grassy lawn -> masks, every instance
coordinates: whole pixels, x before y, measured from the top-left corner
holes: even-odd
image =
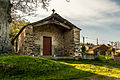
[[[51,60],[47,59],[40,58],[29,56],[23,55],[17,56],[13,55],[15,56],[10,56],[6,55],[8,56],[3,55],[3,57],[1,54],[0,59],[0,80],[37,80],[54,79],[72,79],[81,78],[87,76],[92,75],[92,73],[80,70],[75,69],[74,66],[64,64],[58,61]]]
[[[106,56],[104,57],[105,56],[100,56],[100,59],[92,60],[77,60],[79,61],[71,60],[66,60],[60,59],[62,60],[56,60],[59,61],[64,64],[70,65],[75,67],[75,69],[76,69],[89,72],[95,74],[97,74],[92,76],[87,77],[88,79],[95,78],[96,76],[97,80],[99,79],[102,80],[120,80],[120,63],[116,62],[115,63],[112,59],[111,61],[111,58]]]
[[[72,79],[77,80],[75,79],[82,80],[116,80],[118,79],[116,78],[120,78],[120,63],[117,63],[111,60],[109,59],[111,58],[100,57],[100,59],[92,60],[72,60],[70,59],[66,60],[60,59],[62,60],[52,60],[40,58],[29,56],[23,55],[15,56],[17,55],[12,56],[8,55],[1,55],[0,58],[0,80],[37,80],[54,79]]]

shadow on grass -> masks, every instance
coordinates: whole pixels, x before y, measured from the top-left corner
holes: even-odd
[[[104,60],[106,61],[98,59],[94,60],[87,60],[79,59],[81,60],[67,59],[59,59],[55,61],[58,61],[67,63],[71,63],[68,65],[74,65],[72,66],[76,67],[76,69],[85,71],[84,70],[86,71],[85,69],[87,69],[87,68],[82,67],[81,65],[80,69],[79,68],[79,65],[75,65],[78,64],[89,64],[97,66],[106,67],[110,68],[111,69],[115,67],[115,68],[119,68],[120,70],[120,63],[117,63],[111,60]],[[100,75],[101,73],[100,71],[100,74],[99,74],[99,70],[98,72],[94,72],[94,71],[97,70],[97,69],[93,67],[93,68],[90,66],[88,66],[88,68],[89,69],[87,70],[91,69],[90,71],[88,71],[86,72],[89,73],[93,74],[92,75],[87,77],[87,76],[82,79],[79,80],[120,80],[120,77],[112,75],[111,75],[110,74],[112,74],[112,71],[109,71],[110,70],[107,71],[106,69],[104,70],[108,72],[104,72],[102,69],[103,73],[103,75]],[[95,69],[95,70],[94,70],[91,72],[91,70],[94,69]],[[107,75],[105,74],[104,76],[104,73],[107,73]],[[115,73],[115,75],[117,74],[118,75],[120,74]],[[114,77],[110,77],[110,76],[115,76]],[[83,69],[81,68],[83,68],[85,68]],[[109,72],[111,73],[109,74],[109,73]],[[97,73],[98,73],[97,75],[96,73]]]
[[[86,71],[75,68],[74,66],[60,63],[59,61],[65,62],[73,64],[81,64],[86,62],[88,61],[83,62],[85,61],[83,60],[84,61],[78,60],[80,61],[70,60],[62,60],[64,59],[60,60],[52,60],[41,58],[40,58],[29,56],[24,55],[22,56],[18,55],[20,56],[0,56],[1,57],[0,60],[0,80],[54,80],[58,79],[65,80],[92,80],[94,79],[92,78],[97,78],[93,80],[113,80],[115,79],[113,78],[109,78],[106,76],[99,75],[91,72],[90,71]]]
[[[25,74],[26,73],[20,74],[18,74],[16,75],[17,74],[13,75],[15,74],[10,75],[6,73],[7,74],[3,75],[0,73],[0,80],[58,80],[56,79],[65,80],[119,80],[119,79],[112,77],[105,76],[96,74],[90,72],[77,69],[74,67],[70,65],[68,65],[62,64],[68,67],[64,69],[59,71],[49,71],[48,69],[48,72],[43,74],[40,73],[40,72],[34,75],[34,74],[33,72],[31,76],[31,72],[30,74],[29,71]]]
[[[81,59],[77,60],[71,59],[59,59],[55,61],[60,61],[69,63],[74,64],[90,64],[98,66],[105,66],[109,67],[120,68],[120,63],[116,62],[112,60],[102,60],[98,59],[92,60],[85,60]]]

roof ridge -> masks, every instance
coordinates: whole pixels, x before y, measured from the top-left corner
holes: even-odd
[[[35,26],[33,25],[40,23],[41,23],[48,20],[52,18],[58,18],[58,22],[59,21],[66,25],[71,27],[71,28],[75,27],[79,29],[80,30],[82,30],[70,22],[66,19],[62,17],[57,13],[53,13],[55,14],[52,14],[49,16],[43,19],[29,24],[24,26],[23,27],[15,37],[12,41],[13,44],[13,42],[19,35],[24,29],[25,28],[29,25]]]

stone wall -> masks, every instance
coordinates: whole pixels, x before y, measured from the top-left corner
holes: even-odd
[[[20,35],[19,35],[17,44],[18,46],[18,51],[23,53],[24,51],[24,41],[25,35],[25,31],[24,29]]]
[[[64,52],[65,50],[65,55],[73,55],[74,51],[74,30],[68,30],[64,32],[64,40],[65,44],[64,42],[64,50],[65,48]]]
[[[17,48],[17,52],[29,55],[33,55],[33,54],[37,56],[39,55],[42,56],[43,54],[43,38],[44,36],[49,37],[53,38],[52,39],[52,55],[54,55],[59,56],[57,55],[66,56],[71,56],[69,55],[73,56],[75,53],[79,52],[80,35],[80,30],[76,28],[74,28],[70,30],[63,28],[60,26],[52,24],[48,24],[50,25],[38,26],[28,26],[24,29],[20,35],[19,34],[18,40],[16,39],[18,41],[17,44],[18,44]],[[15,43],[15,48],[16,46],[16,41]]]
[[[74,32],[74,54],[78,54],[80,51],[80,29],[76,28],[73,28]]]
[[[26,43],[23,44],[24,52],[22,53],[26,54],[31,55],[33,54],[33,47],[34,43],[33,32],[33,26],[27,26],[25,29],[25,35],[24,42]]]
[[[36,46],[39,46],[40,50],[41,51],[37,51],[41,54],[39,55],[43,55],[43,36],[50,37],[52,38],[52,55],[55,55],[53,54],[57,55],[57,53],[61,52],[59,53],[64,54],[64,50],[62,49],[64,49],[64,45],[63,32],[59,27],[60,26],[58,26],[51,24],[50,25],[46,25],[42,26],[34,27],[33,31],[34,37],[34,42]]]
[[[99,57],[99,55],[97,54],[83,54],[82,57],[82,59],[89,59],[92,60],[90,59],[95,59]]]
[[[33,27],[31,26],[27,26],[21,33],[18,37],[14,42],[14,48],[16,53],[25,54],[31,55],[33,52]]]
[[[71,55],[72,56],[76,54],[77,52],[77,55],[80,49],[80,29],[74,27],[72,30],[68,30],[64,32],[64,40],[65,54],[67,55]]]
[[[118,56],[114,55],[114,61],[119,62],[120,62],[120,56]]]

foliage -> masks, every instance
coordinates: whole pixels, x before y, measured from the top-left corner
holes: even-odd
[[[22,16],[16,13],[18,13],[18,11],[24,13],[25,15],[23,16],[29,15],[27,16],[32,15],[37,15],[35,12],[37,8],[37,7],[41,6],[43,9],[48,10],[49,2],[52,0],[10,0],[12,5],[11,11],[12,15],[11,13],[13,19],[15,14],[16,15],[18,16],[16,17],[21,18]],[[71,0],[66,0],[68,2]]]
[[[92,43],[88,43],[88,41],[86,45],[93,45],[94,47],[94,44]]]
[[[81,49],[83,53],[84,52],[86,51],[86,48],[83,44]]]
[[[87,45],[95,46],[94,45],[93,43],[88,43],[88,42],[84,44],[82,43],[80,43],[80,46]]]
[[[111,52],[112,50],[112,48],[109,48],[108,51]]]
[[[84,55],[94,55],[94,56],[99,54],[96,53],[92,54],[88,54],[90,53],[80,51],[81,54]]]
[[[107,55],[112,55],[112,50],[114,49],[110,48],[109,48],[107,52]]]
[[[24,26],[30,23],[31,22],[27,22],[23,20],[16,21],[18,20],[13,20],[11,24],[9,26],[10,39],[11,40],[16,36],[23,26]]]
[[[120,56],[120,53],[116,53],[117,56]]]
[[[99,59],[104,61],[109,60],[107,61],[112,60],[112,57],[110,56],[104,56],[100,55]]]

